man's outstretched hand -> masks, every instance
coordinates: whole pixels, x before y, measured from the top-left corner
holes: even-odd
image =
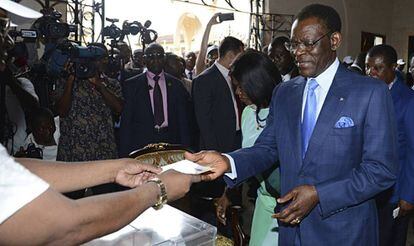
[[[316,206],[319,201],[319,198],[315,187],[310,185],[303,185],[295,188],[282,197],[276,200],[277,202],[282,204],[285,203],[290,202],[288,206],[280,212],[273,215],[272,217],[277,219],[284,223],[295,225],[300,223],[303,218],[307,216],[312,209]]]
[[[204,173],[200,175],[202,181],[209,181],[214,180],[221,176],[225,173],[231,171],[230,162],[227,157],[218,152],[214,151],[203,151],[193,154],[186,152],[185,155],[185,159],[192,161],[201,165],[210,167],[212,169],[208,172]]]

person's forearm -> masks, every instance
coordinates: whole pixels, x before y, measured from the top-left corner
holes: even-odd
[[[35,245],[78,245],[103,235],[116,231],[129,223],[149,207],[155,204],[159,193],[159,189],[155,183],[148,183],[134,189],[126,191],[90,197],[77,200],[71,200],[50,189],[25,206],[0,225],[0,244],[19,245],[23,245],[29,243]]]
[[[72,96],[72,92],[74,80],[74,78],[68,78],[68,80],[66,82],[63,94],[58,100],[56,103],[55,108],[56,112],[58,113],[60,117],[64,117],[67,116],[71,106]]]
[[[85,188],[101,184],[114,182],[116,174],[119,169],[123,167],[118,160],[106,160],[90,162],[86,163],[87,162],[66,163],[62,162],[52,162],[35,159],[21,158],[16,158],[16,161],[22,164],[32,172],[39,176],[51,185],[56,190],[60,192],[67,192]]]
[[[213,25],[211,21],[207,24],[205,31],[203,35],[202,41],[200,47],[200,51],[198,55],[196,60],[195,71],[195,75],[197,75],[204,71],[205,67],[205,60],[209,37],[212,25]]]
[[[159,193],[159,187],[154,183],[147,183],[138,188],[132,190],[104,195],[91,197],[86,199],[81,199],[76,201],[77,205],[76,211],[80,222],[77,226],[76,244],[86,242],[97,237],[116,231],[129,223],[148,208],[156,203],[157,196]]]
[[[26,112],[33,112],[33,110],[39,106],[39,103],[37,99],[28,92],[21,87],[18,83],[18,81],[14,81],[10,83],[9,84],[10,88],[14,94],[15,94],[19,101],[22,106],[23,110]],[[18,80],[13,77],[12,80]]]
[[[111,91],[107,87],[102,85],[102,86],[99,87],[98,90],[101,94],[105,102],[115,114],[120,115],[122,111],[123,107],[123,101],[118,97]]]

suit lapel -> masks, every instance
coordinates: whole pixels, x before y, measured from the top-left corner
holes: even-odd
[[[339,115],[342,110],[344,105],[346,102],[349,91],[349,89],[345,86],[351,83],[351,80],[346,76],[346,72],[342,66],[340,66],[335,76],[331,86],[326,97],[320,113],[317,120],[314,130],[311,137],[305,157],[303,161],[303,166],[309,163],[317,154],[319,149],[324,142],[326,137],[335,124],[336,120],[338,120]]]
[[[306,78],[300,77],[295,83],[292,88],[292,92],[290,97],[288,99],[287,105],[289,105],[288,112],[289,131],[286,131],[292,133],[291,138],[294,155],[296,159],[295,163],[301,164],[298,166],[300,167],[302,163],[302,157],[301,159],[302,154],[301,147],[302,143],[301,136],[301,123],[302,101],[304,88],[306,83]]]
[[[147,78],[145,74],[138,84],[135,93],[136,97],[135,99],[137,104],[143,103],[142,107],[138,106],[134,107],[138,109],[143,109],[146,111],[144,112],[138,112],[138,115],[142,115],[145,117],[149,116],[148,120],[151,120],[153,126],[154,124],[154,118],[152,110],[151,101],[149,93],[150,88],[149,87]]]

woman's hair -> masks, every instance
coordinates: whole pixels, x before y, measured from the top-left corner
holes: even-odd
[[[233,63],[230,69],[231,76],[238,81],[239,85],[253,103],[258,107],[264,108],[269,106],[274,87],[282,81],[281,76],[277,68],[271,60],[263,53],[255,51],[247,51],[240,55]]]
[[[260,109],[268,107],[271,100],[273,89],[282,81],[280,73],[274,63],[263,53],[249,50],[243,53],[237,58],[235,60],[231,66],[230,71],[231,77],[233,78],[238,82],[240,87],[245,93],[252,103],[257,106],[256,115],[259,114]]]

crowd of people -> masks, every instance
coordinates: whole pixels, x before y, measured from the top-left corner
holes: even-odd
[[[12,57],[3,56],[0,66],[1,82],[6,84],[6,120],[13,122],[12,133],[0,147],[0,193],[4,198],[0,205],[0,244],[20,244],[28,241],[38,244],[70,242],[74,244],[85,242],[123,227],[150,206],[158,208],[167,201],[174,201],[188,193],[188,213],[218,227],[220,233],[232,238],[231,219],[226,216],[231,205],[245,206],[241,184],[249,183],[256,191],[249,245],[405,245],[410,215],[414,209],[414,93],[411,87],[414,74],[414,57],[410,62],[407,75],[403,73],[404,61],[399,60],[396,50],[388,44],[377,45],[353,58],[347,56],[340,62],[336,54],[342,43],[341,20],[336,10],[326,5],[312,4],[303,8],[295,17],[289,37],[282,36],[274,37],[264,52],[245,48],[243,41],[231,36],[225,37],[218,46],[208,44],[211,26],[219,23],[216,13],[208,22],[199,51],[180,54],[166,53],[160,44],[154,43],[132,52],[126,47],[120,48],[118,69],[108,67],[109,51],[105,45],[96,42],[88,45],[102,49],[104,55],[95,60],[96,72],[88,79],[77,77],[72,63],[65,66],[66,75],[57,79],[48,93],[48,105],[36,93],[39,89],[23,76],[16,78],[9,64],[19,67],[28,56]],[[152,143],[170,143],[189,147],[197,153],[185,153],[187,159],[212,168],[210,172],[199,175],[189,175],[171,171],[161,173],[159,168],[139,163],[128,157],[130,153]],[[0,5],[2,28],[1,53],[6,53],[8,12],[19,11]]]

